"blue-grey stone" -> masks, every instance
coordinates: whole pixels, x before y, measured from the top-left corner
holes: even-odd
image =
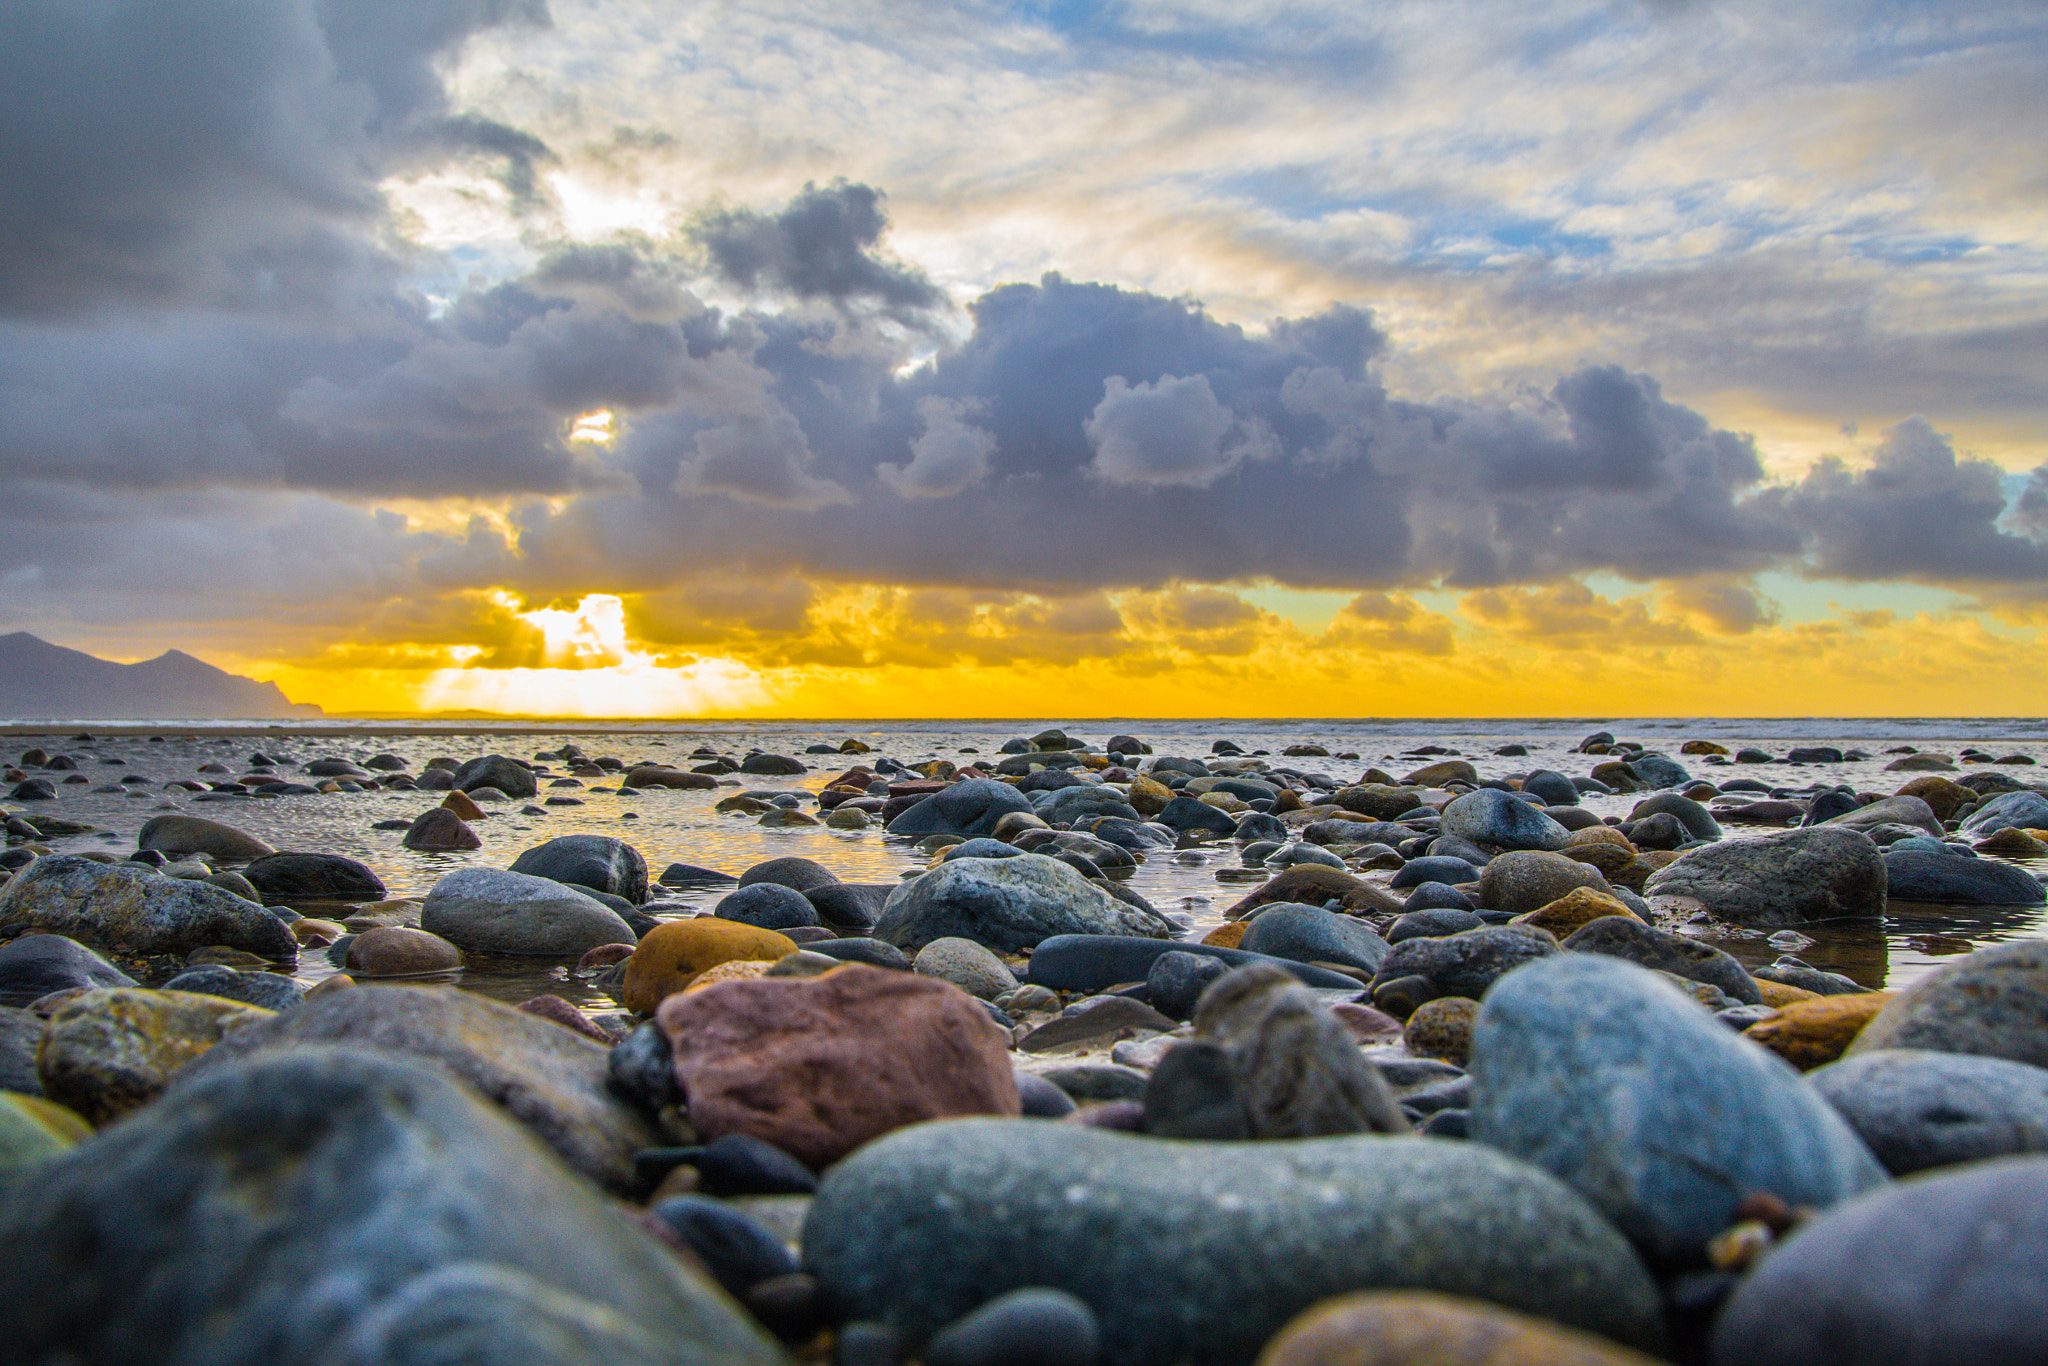
[[[638,938],[619,914],[585,890],[549,879],[485,867],[470,867],[447,873],[429,891],[421,906],[420,927],[470,951],[515,955],[573,957],[605,944],[635,944]]]
[[[1453,886],[1478,881],[1481,869],[1462,859],[1439,855],[1426,855],[1409,861],[1388,881],[1390,889],[1398,890],[1434,882]]]
[[[923,1355],[924,1366],[1094,1366],[1101,1352],[1100,1328],[1088,1303],[1067,1292],[1043,1287],[1029,1287],[1000,1295],[933,1336]]]
[[[1486,923],[1473,911],[1471,901],[1461,893],[1437,883],[1428,883],[1416,889],[1404,905],[1404,913],[1390,925],[1385,937],[1390,945],[1415,937],[1440,937],[1480,927]]]
[[[1943,823],[1924,799],[1911,795],[1894,795],[1827,818],[1824,824],[1867,831],[1890,825],[1906,826],[1936,838],[1946,833]]]
[[[941,858],[948,861],[956,857],[999,858],[1015,857],[1027,851],[1015,845],[987,836],[978,836],[947,848],[941,853]]]
[[[725,1200],[701,1195],[687,1194],[663,1199],[647,1211],[689,1249],[727,1293],[737,1296],[756,1283],[799,1270],[797,1259],[777,1235],[760,1222]]]
[[[1807,1080],[1843,1115],[1887,1170],[1897,1177],[1932,1168],[2013,1155],[2048,1152],[2048,1070],[1997,1058],[1901,1049],[1862,1052],[1807,1073]]]
[[[1174,950],[1162,953],[1153,960],[1144,979],[1146,1001],[1154,1008],[1171,1019],[1181,1021],[1191,1018],[1202,993],[1213,982],[1231,970],[1231,965],[1218,957]]]
[[[1886,901],[1885,860],[1877,845],[1861,832],[1837,826],[1818,825],[1700,846],[1649,876],[1644,893],[1652,899],[1674,895],[1698,901],[1714,917],[1742,925],[1770,928],[1836,918],[1881,919]]]
[[[88,947],[61,934],[38,934],[20,937],[0,946],[0,1005],[23,1006],[49,993],[77,988],[135,986],[135,981]]]
[[[1974,840],[1981,839],[2000,830],[2009,828],[2032,829],[2048,828],[2048,793],[2029,789],[2007,792],[1992,798],[1964,817],[1960,824],[1960,831]]]
[[[1235,834],[1236,818],[1214,806],[1203,803],[1192,797],[1177,794],[1152,820],[1182,833],[1204,831],[1224,836]]]
[[[1663,1339],[1656,1290],[1626,1241],[1578,1197],[1546,1174],[1475,1145],[1370,1135],[1246,1145],[1161,1139],[1019,1120],[956,1120],[903,1129],[857,1151],[827,1174],[804,1226],[804,1262],[843,1317],[887,1322],[915,1349],[940,1329],[998,1295],[1033,1285],[1063,1290],[1087,1302],[1101,1324],[1104,1359],[1128,1366],[1245,1366],[1292,1315],[1335,1293],[1379,1287],[1426,1289],[1484,1299],[1654,1350]]]
[[[1536,807],[1511,793],[1489,788],[1482,788],[1454,799],[1442,810],[1442,835],[1463,838],[1478,845],[1507,850],[1558,850],[1566,845],[1570,833]]]
[[[304,1002],[306,989],[289,977],[269,972],[245,972],[219,965],[205,965],[188,969],[165,982],[161,989],[208,995],[258,1006],[272,1011],[288,1011],[296,1008]]]
[[[1027,982],[1059,991],[1094,993],[1122,983],[1147,980],[1153,963],[1162,953],[1179,952],[1217,958],[1232,967],[1254,962],[1273,962],[1307,985],[1325,989],[1358,989],[1356,979],[1327,969],[1203,943],[1109,935],[1065,934],[1043,940],[1034,950],[1027,963]]]
[[[1660,792],[1636,804],[1630,814],[1629,820],[1640,820],[1653,815],[1666,814],[1672,816],[1690,837],[1709,841],[1721,839],[1724,833],[1717,820],[1701,803],[1675,792]]]
[[[2041,1267],[2048,1264],[2048,1158],[2028,1157],[1983,1163],[1901,1182],[1840,1206],[1803,1227],[1763,1259],[1737,1286],[1714,1325],[1712,1366],[1996,1366],[2048,1360],[2048,1320],[2040,1306]]]
[[[1488,925],[1443,936],[1407,938],[1391,946],[1376,977],[1386,982],[1409,976],[1420,976],[1433,984],[1439,995],[1481,998],[1498,978],[1526,962],[1559,953],[1558,940],[1546,931],[1521,925]]]
[[[889,895],[898,884],[836,883],[808,889],[803,893],[817,911],[820,922],[842,932],[870,930],[879,917]]]
[[[957,783],[917,803],[890,821],[886,828],[889,834],[904,836],[947,834],[969,837],[992,834],[998,821],[1011,812],[1035,813],[1030,798],[1009,784],[993,779],[969,779]]]
[[[15,937],[29,930],[41,930],[102,948],[118,945],[143,954],[186,954],[203,946],[224,945],[279,962],[295,962],[299,945],[281,920],[261,906],[207,882],[168,877],[139,863],[102,863],[82,855],[42,855],[16,872],[0,891],[0,937]]]
[[[957,937],[974,940],[1001,954],[1015,953],[1062,934],[1098,934],[1170,938],[1177,928],[1162,917],[1124,903],[1057,859],[1033,853],[1010,859],[962,859],[946,862],[900,885],[889,897],[872,936],[913,953],[936,938]]]
[[[521,853],[509,870],[615,895],[636,906],[648,899],[648,872],[645,858],[632,845],[614,837],[590,834],[560,836]]]
[[[1248,927],[1238,946],[1244,951],[1305,963],[1320,962],[1337,963],[1359,968],[1370,974],[1378,972],[1388,953],[1388,942],[1361,919],[1312,906],[1285,903],[1262,908]]]
[[[2044,902],[2044,885],[2031,873],[2015,865],[1991,860],[1904,849],[1895,844],[1884,855],[1888,894],[1890,899],[1965,905],[2031,906]]]
[[[1035,802],[1036,814],[1049,823],[1073,823],[1101,816],[1112,816],[1133,820],[1140,819],[1139,813],[1129,805],[1123,792],[1113,787],[1093,783],[1067,787],[1040,795],[1044,800]]]
[[[1580,800],[1579,790],[1571,778],[1554,770],[1540,769],[1532,772],[1524,778],[1521,790],[1535,796],[1547,806],[1577,806]]]
[[[1245,814],[1238,820],[1234,836],[1240,843],[1250,843],[1263,840],[1286,841],[1291,833],[1288,826],[1278,818],[1264,812],[1254,811]]]
[[[1568,953],[1518,969],[1495,984],[1475,1020],[1469,1069],[1475,1083],[1470,1134],[1479,1141],[1550,1171],[1581,1192],[1659,1263],[1682,1264],[1701,1261],[1707,1241],[1731,1223],[1744,1196],[1767,1191],[1791,1206],[1827,1207],[1884,1181],[1886,1175],[1848,1125],[1781,1059],[1734,1033],[1650,970],[1602,954]]]
[[[1664,754],[1652,751],[1632,756],[1625,761],[1629,771],[1639,782],[1653,789],[1678,787],[1691,781],[1691,775],[1683,766]]]
[[[819,924],[819,915],[812,902],[802,893],[792,888],[775,883],[762,882],[736,888],[717,903],[713,913],[719,918],[775,931]]]
[[[452,784],[457,791],[470,792],[493,789],[512,799],[532,798],[538,794],[537,778],[527,766],[508,756],[493,754],[469,760],[455,769]]]
[[[760,1330],[512,1122],[433,1066],[364,1048],[310,1047],[258,1056],[181,1087],[67,1155],[47,1162],[0,1207],[0,1281],[12,1290],[7,1355],[20,1361],[149,1362],[172,1366],[270,1366],[274,1363],[374,1362],[390,1366],[602,1360],[609,1366],[785,1362],[782,1352]]]
[[[743,887],[763,883],[782,885],[806,894],[817,889],[838,884],[837,875],[814,860],[798,856],[781,856],[752,865],[738,879],[738,885]]]

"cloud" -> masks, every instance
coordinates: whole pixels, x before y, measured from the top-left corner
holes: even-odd
[[[349,293],[356,279],[384,268],[378,169],[408,154],[408,145],[447,113],[444,89],[433,65],[481,29],[512,22],[545,22],[539,0],[279,0],[275,3],[193,6],[134,0],[82,7],[57,0],[25,0],[0,9],[0,250],[0,315],[59,317],[111,303],[208,302],[262,308],[325,292]],[[479,142],[486,122],[444,126],[435,136]]]
[[[1206,488],[1247,460],[1273,454],[1275,444],[1268,433],[1255,429],[1249,432],[1217,399],[1206,376],[1165,376],[1153,383],[1128,384],[1121,375],[1106,379],[1104,396],[1082,427],[1095,456],[1088,470],[1096,478],[1117,484]]]
[[[741,209],[718,209],[707,213],[691,228],[720,278],[749,291],[782,292],[804,300],[821,300],[844,306],[858,302],[875,304],[899,316],[910,316],[943,305],[945,295],[917,268],[884,260],[873,252],[888,224],[881,192],[870,186],[840,180],[822,189],[810,183],[777,214]]]
[[[876,466],[876,474],[899,495],[906,498],[948,498],[984,481],[998,444],[993,435],[969,421],[977,410],[976,405],[965,401],[928,396],[918,401],[917,410],[925,429],[911,445],[912,459],[906,464],[884,463]]]
[[[1952,443],[1920,417],[1893,426],[1873,453],[1871,466],[1856,472],[1839,459],[1820,460],[1795,486],[1771,490],[1760,500],[1800,527],[1811,543],[1813,574],[1850,579],[1910,578],[1944,584],[2038,583],[2048,579],[2048,545],[2033,536],[1999,529],[2007,507],[1999,467],[1987,461],[1958,459]],[[2021,493],[2015,525],[2031,532],[2039,503]]]

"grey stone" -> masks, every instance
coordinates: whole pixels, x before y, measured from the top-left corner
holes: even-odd
[[[736,881],[742,887],[763,883],[770,883],[787,887],[807,895],[813,891],[840,884],[837,875],[813,860],[799,856],[783,856],[752,865]]]
[[[283,922],[262,907],[205,882],[167,877],[136,863],[107,864],[79,855],[49,855],[35,859],[0,888],[0,936],[15,936],[32,929],[59,934],[94,947],[121,945],[136,953],[183,955],[204,946],[226,945],[278,962],[295,962],[299,946]]]
[[[1910,795],[1894,795],[1829,818],[1823,824],[1867,831],[1886,825],[1904,825],[1937,838],[1945,834],[1945,827],[1930,805],[1921,797]]]
[[[328,1047],[271,1054],[213,1071],[64,1157],[46,1163],[0,1212],[0,1279],[20,1298],[10,1313],[8,1354],[21,1361],[140,1362],[177,1366],[434,1366],[603,1360],[610,1366],[781,1362],[786,1359],[758,1329],[505,1118],[431,1066],[366,1050]]]
[[[1772,964],[1756,969],[1752,974],[1758,981],[1771,981],[1813,992],[1822,996],[1869,993],[1871,989],[1843,975],[1818,969],[1793,955],[1785,954]]]
[[[1203,803],[1192,797],[1178,794],[1158,813],[1150,819],[1178,832],[1206,832],[1226,837],[1234,835],[1237,822],[1236,818],[1217,807]]]
[[[188,969],[163,984],[162,990],[187,992],[214,996],[277,1011],[287,1011],[298,1008],[305,998],[306,989],[290,978],[271,972],[246,972],[219,965],[208,965]]]
[[[1555,852],[1521,850],[1505,852],[1491,860],[1480,875],[1478,905],[1511,915],[1521,915],[1537,910],[1581,887],[1611,894],[1612,888],[1598,868]]]
[[[1318,988],[1357,990],[1356,980],[1342,973],[1207,944],[1115,935],[1058,935],[1040,942],[1027,963],[1027,981],[1059,991],[1095,992],[1123,983],[1146,980],[1156,958],[1170,951],[1214,957],[1234,966],[1251,962],[1275,962],[1304,983]]]
[[[1736,1002],[1749,1006],[1761,1003],[1761,995],[1755,979],[1732,955],[1705,942],[1621,916],[1608,916],[1589,922],[1563,940],[1564,950],[1602,954],[1717,987]]]
[[[817,940],[806,945],[807,950],[848,962],[860,962],[873,966],[896,970],[908,971],[912,969],[912,959],[896,946],[868,937]]]
[[[1011,812],[1035,813],[1030,798],[1009,784],[992,779],[971,779],[956,783],[916,804],[888,823],[887,833],[905,836],[952,834],[967,837],[992,834],[997,821]]]
[[[1994,945],[1942,964],[1898,993],[1858,1035],[1848,1051],[1853,1054],[1882,1049],[1920,1049],[2003,1058],[2037,1067],[2048,1066],[2048,940],[2026,939]]]
[[[1524,967],[1501,980],[1483,1003],[1473,1031],[1470,1068],[1475,1087],[1469,1129],[1476,1140],[1550,1171],[1581,1192],[1658,1262],[1680,1265],[1702,1261],[1707,1240],[1731,1224],[1742,1198],[1767,1191],[1791,1206],[1827,1207],[1883,1181],[1886,1175],[1845,1122],[1782,1060],[1729,1030],[1649,970],[1604,955],[1571,953]]]
[[[0,947],[0,1006],[23,1006],[54,992],[77,988],[134,986],[136,981],[88,947],[61,934],[31,934],[16,938]]]
[[[1000,958],[981,944],[965,938],[951,937],[930,941],[914,956],[912,967],[918,973],[949,982],[976,997],[989,1000],[1015,989],[1020,984]]]
[[[47,1028],[47,1020],[22,1008],[0,1005],[0,1091],[40,1096],[44,1090],[37,1071],[37,1053]]]
[[[1014,953],[1060,934],[1100,934],[1169,938],[1177,930],[1170,922],[1123,903],[1057,859],[1029,854],[1011,859],[963,859],[947,862],[902,884],[889,896],[872,936],[912,952],[937,938],[960,937],[974,940],[1000,953]]]
[[[1715,1366],[1998,1366],[2048,1360],[2048,1318],[2040,1311],[2040,1274],[2048,1259],[2048,1158],[2030,1157],[1984,1163],[1902,1182],[1843,1205],[1801,1228],[1739,1283],[1714,1326],[1711,1360]]]
[[[1884,854],[1889,899],[1963,905],[2030,906],[2044,902],[2044,885],[2026,869],[1993,860],[1894,848]]]
[[[275,852],[269,844],[233,826],[190,815],[170,814],[153,817],[144,823],[137,835],[137,849],[157,851],[172,857],[202,853],[228,862],[244,862]]]
[[[1121,791],[1099,784],[1081,783],[1041,794],[1045,800],[1035,803],[1036,814],[1049,823],[1075,823],[1101,816],[1112,816],[1134,820],[1140,819],[1139,813],[1130,805]]]
[[[1636,804],[1629,816],[1629,820],[1639,820],[1658,814],[1667,814],[1673,817],[1691,838],[1711,841],[1723,838],[1722,828],[1708,809],[1695,800],[1674,792],[1661,792]]]
[[[1146,1001],[1173,1021],[1190,1019],[1201,996],[1210,984],[1231,970],[1231,965],[1216,957],[1175,950],[1162,953],[1153,959],[1144,979]]]
[[[299,1009],[242,1025],[176,1076],[172,1090],[254,1054],[326,1043],[368,1047],[428,1060],[467,1082],[593,1181],[622,1194],[633,1190],[632,1154],[658,1138],[642,1116],[615,1098],[605,1087],[610,1048],[552,1021],[470,993],[445,988],[381,985],[312,996]]]
[[[266,904],[286,902],[299,899],[381,901],[387,890],[375,873],[360,861],[333,854],[285,852],[268,855],[251,862],[241,871]]]
[[[521,799],[535,797],[538,792],[537,780],[530,769],[516,760],[504,755],[487,755],[462,763],[454,773],[453,786],[462,792],[473,792],[488,788],[501,792],[508,798]]]
[[[1499,789],[1483,788],[1453,799],[1442,812],[1441,834],[1464,839],[1480,846],[1504,850],[1556,850],[1565,847],[1570,833],[1532,804]]]
[[[558,837],[522,852],[510,867],[510,871],[604,892],[636,905],[646,902],[648,893],[648,870],[644,856],[630,844],[614,837],[591,834],[577,834]]]
[[[604,944],[636,944],[637,936],[616,912],[576,889],[553,880],[492,868],[465,868],[445,875],[435,883],[422,904],[419,927],[443,938],[465,950],[512,955],[574,957]]]
[[[1472,909],[1470,899],[1441,883],[1426,883],[1416,889],[1405,904],[1403,914],[1390,925],[1385,936],[1390,945],[1417,937],[1434,938],[1480,927],[1487,923]],[[1441,889],[1440,893],[1430,893],[1431,888]]]
[[[1886,903],[1885,863],[1879,847],[1860,831],[1823,824],[1697,847],[1649,876],[1644,891],[1649,898],[1682,897],[1699,903],[1716,918],[1753,927],[1778,927],[1836,918],[1880,919]]]
[[[805,773],[808,769],[801,761],[790,756],[764,752],[750,754],[739,764],[738,772],[753,775],[792,776]]]
[[[1636,755],[1626,760],[1626,768],[1642,786],[1655,789],[1679,787],[1691,781],[1691,775],[1684,767],[1664,754],[1652,751]]]
[[[2048,1070],[2002,1059],[1917,1050],[1876,1050],[1855,1055],[1806,1073],[1808,1081],[1843,1115],[1887,1170],[1897,1177],[1932,1168],[2013,1155],[2048,1152]]]
[[[1557,939],[1546,931],[1519,925],[1488,925],[1439,937],[1410,937],[1391,947],[1375,981],[1391,981],[1410,976],[1422,977],[1433,985],[1437,994],[1481,999],[1499,977],[1528,961],[1560,952]]]
[[[834,883],[805,890],[804,894],[817,912],[820,922],[836,930],[867,932],[878,920],[889,895],[898,884]]]
[[[1536,796],[1547,806],[1578,806],[1580,799],[1580,794],[1577,787],[1568,776],[1553,770],[1534,770],[1523,780],[1522,790]]]
[[[1356,967],[1370,974],[1378,972],[1388,954],[1389,944],[1363,920],[1319,907],[1283,902],[1259,909],[1240,942],[1240,950],[1300,962],[1331,962]]]
[[[717,917],[776,931],[820,923],[816,907],[801,891],[776,883],[762,882],[738,887],[720,900],[714,909]]]
[[[2000,830],[2009,828],[2032,829],[2048,829],[2048,793],[2028,789],[2003,793],[1985,802],[1961,821],[1960,832],[1974,840],[1981,839]]]
[[[1611,1226],[1553,1178],[1475,1145],[1373,1135],[1247,1146],[1153,1138],[1026,1120],[958,1120],[917,1125],[866,1145],[827,1174],[804,1227],[804,1261],[844,1317],[887,1322],[915,1349],[946,1325],[1004,1292],[1035,1286],[1064,1290],[1087,1302],[1101,1323],[1104,1359],[1125,1366],[1243,1366],[1297,1312],[1340,1291],[1397,1286],[1473,1296],[1655,1350],[1663,1337],[1656,1291],[1637,1258]]]

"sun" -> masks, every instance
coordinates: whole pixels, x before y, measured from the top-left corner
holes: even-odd
[[[517,614],[543,636],[545,667],[497,669],[473,666],[437,670],[421,687],[421,707],[431,711],[476,711],[528,716],[610,718],[681,718],[755,711],[773,700],[762,678],[744,664],[725,657],[696,657],[679,666],[665,666],[630,640],[623,600],[614,594],[589,594],[570,609],[537,609]]]

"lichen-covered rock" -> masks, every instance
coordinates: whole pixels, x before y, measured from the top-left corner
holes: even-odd
[[[156,1098],[173,1076],[236,1030],[272,1016],[272,1012],[219,997],[176,991],[111,988],[87,991],[66,1001],[53,1013],[36,1059],[44,1094],[98,1126],[137,1109]]]
[[[1699,905],[1716,918],[1748,926],[1771,928],[1835,918],[1879,919],[1884,915],[1887,888],[1884,859],[1877,845],[1860,831],[1825,824],[1697,847],[1649,876],[1644,892],[1652,898],[1680,898]]]

